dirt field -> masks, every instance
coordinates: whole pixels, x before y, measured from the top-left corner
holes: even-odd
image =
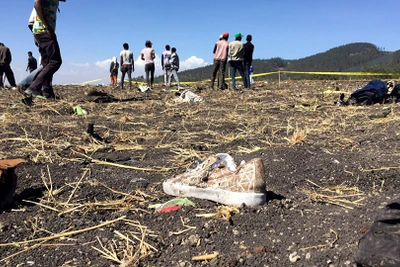
[[[387,203],[400,197],[399,167],[400,153],[399,148],[400,104],[377,105],[366,107],[337,107],[334,103],[342,92],[350,93],[369,81],[295,81],[281,84],[258,82],[257,89],[243,92],[199,90],[201,85],[186,87],[205,99],[200,103],[175,103],[175,93],[161,91],[159,87],[148,93],[116,90],[103,86],[59,86],[54,89],[61,99],[54,101],[37,100],[32,108],[17,104],[22,97],[13,91],[0,91],[0,159],[23,158],[29,160],[15,169],[19,178],[14,207],[0,213],[0,266],[7,266],[229,266],[355,266],[354,257],[358,241],[373,220],[377,211]],[[261,156],[264,163],[268,203],[256,208],[240,207],[236,211],[209,201],[191,198],[195,204],[169,213],[156,213],[149,205],[163,203],[173,198],[162,192],[162,181],[187,170],[193,163],[215,153],[229,153],[238,162]],[[90,90],[106,92],[114,97],[87,96]],[[73,107],[78,105],[89,113],[83,116],[73,115]],[[94,132],[91,136],[87,132],[89,123],[94,125]],[[200,254],[209,256],[208,260],[195,260]],[[198,215],[213,214],[209,219]]]

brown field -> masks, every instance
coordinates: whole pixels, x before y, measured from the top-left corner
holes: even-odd
[[[199,90],[203,85],[186,87],[205,99],[200,103],[174,103],[175,94],[155,88],[151,93],[115,90],[105,86],[58,86],[54,89],[61,99],[55,101],[36,100],[32,108],[19,104],[21,96],[14,92],[2,90],[0,100],[0,159],[24,158],[29,161],[17,167],[18,183],[14,206],[0,213],[0,266],[272,266],[355,266],[354,257],[358,241],[373,220],[377,211],[387,203],[400,197],[399,174],[400,104],[390,104],[359,107],[337,107],[334,102],[342,91],[348,94],[369,81],[286,81],[279,86],[276,82],[257,82],[257,89],[243,92]],[[261,156],[264,163],[268,203],[257,208],[241,207],[236,210],[208,201],[192,198],[195,206],[184,207],[177,211],[158,214],[148,206],[173,199],[162,192],[162,181],[187,170],[197,160],[203,160],[214,153],[229,153],[238,162]],[[106,92],[114,97],[87,96],[90,89]],[[73,114],[73,107],[78,105],[89,113],[83,116]],[[88,124],[94,124],[94,135],[87,134]],[[198,216],[202,214],[215,214],[210,218]],[[207,255],[199,260],[192,257]]]

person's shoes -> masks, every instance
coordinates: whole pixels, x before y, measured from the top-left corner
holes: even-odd
[[[163,182],[163,188],[164,192],[170,195],[184,197],[192,197],[210,200],[227,205],[236,206],[240,206],[244,204],[247,206],[256,206],[265,203],[266,199],[266,188],[264,177],[264,166],[261,158],[256,158],[246,163],[242,163],[237,167],[230,155],[222,153],[208,158],[194,169]]]
[[[33,105],[33,101],[31,97],[26,97],[21,100],[22,104],[23,104],[30,107],[31,106]]]
[[[28,88],[28,89],[25,90],[24,93],[27,97],[35,98],[36,97],[40,95],[40,94],[35,92],[32,90]]]
[[[184,90],[184,87],[178,86],[177,89],[180,90]]]
[[[13,91],[18,90],[18,87],[16,86],[14,86],[9,89],[11,90],[15,90]]]

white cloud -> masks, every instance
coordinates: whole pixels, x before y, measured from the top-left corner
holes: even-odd
[[[181,71],[185,70],[192,69],[205,66],[209,64],[206,62],[201,58],[199,58],[195,56],[191,56],[191,57],[185,60],[180,62],[180,69]]]
[[[96,67],[103,68],[101,69],[109,70],[110,65],[112,61],[112,59],[108,59],[101,61],[97,61],[94,63]]]
[[[88,68],[90,65],[91,64],[87,62],[85,63],[79,63],[71,62],[73,63],[69,63],[73,66],[80,67],[84,67]]]

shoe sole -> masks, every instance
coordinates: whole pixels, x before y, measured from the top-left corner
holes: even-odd
[[[244,204],[249,207],[263,205],[266,201],[266,193],[242,192],[235,192],[226,190],[218,189],[203,188],[187,185],[175,183],[166,180],[163,184],[163,189],[165,193],[170,195],[182,197],[191,197],[209,200],[219,203],[231,206],[240,206]]]

